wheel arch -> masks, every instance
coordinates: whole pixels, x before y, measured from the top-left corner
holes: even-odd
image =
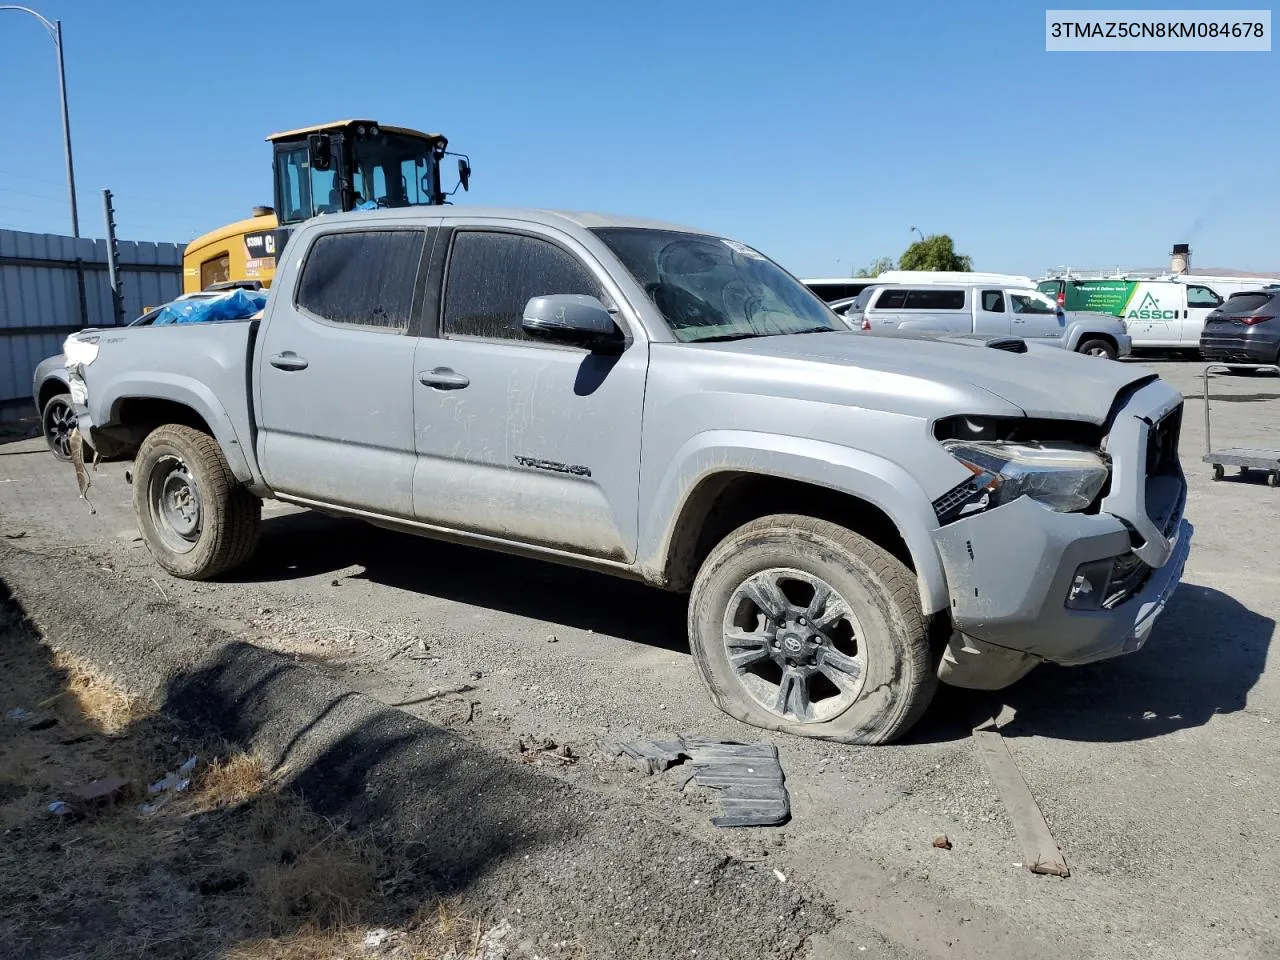
[[[837,445],[771,436],[740,436],[705,442],[671,467],[651,502],[650,522],[642,540],[642,568],[647,578],[674,590],[688,589],[701,562],[725,534],[747,522],[773,513],[791,513],[831,521],[863,535],[902,561],[916,576],[923,613],[930,615],[947,608],[949,602],[945,574],[930,531],[935,523],[931,501],[913,478],[899,466],[874,455]]]

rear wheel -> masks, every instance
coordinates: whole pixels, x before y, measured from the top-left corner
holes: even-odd
[[[1280,485],[1280,471],[1272,470],[1267,474],[1267,485],[1274,488]]]
[[[695,660],[715,704],[727,714],[755,726],[799,735],[856,743],[885,743],[903,735],[923,714],[937,686],[936,668],[920,608],[915,578],[897,559],[863,537],[835,524],[802,516],[781,515],[762,518],[736,530],[715,547],[699,571],[693,587],[689,611],[689,633]]]
[[[140,447],[134,464],[133,506],[144,541],[159,565],[175,576],[187,579],[207,579],[236,567],[250,558],[256,545],[262,504],[236,481],[214,438],[190,427],[166,424],[150,433]]]
[[[1078,345],[1077,352],[1091,356],[1113,360],[1117,358],[1117,348],[1107,340],[1096,338],[1092,338],[1083,341]]]

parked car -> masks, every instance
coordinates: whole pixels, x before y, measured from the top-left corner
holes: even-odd
[[[41,417],[42,431],[49,449],[56,459],[68,462],[71,458],[71,435],[76,426],[76,418],[72,404],[64,354],[59,353],[42,360],[35,369],[32,382],[33,398]],[[166,306],[186,300],[211,298],[221,294],[220,287],[212,287],[206,291],[182,295],[164,304],[149,309],[127,326],[148,326],[159,316]]]
[[[1199,345],[1200,353],[1206,360],[1229,363],[1280,364],[1280,286],[1259,290],[1234,294],[1207,318]]]
[[[839,300],[846,300],[855,296],[868,286],[876,282],[875,278],[849,278],[815,278],[802,280],[802,283],[825,302],[832,303]]]
[[[992,275],[986,279],[971,279],[959,273],[949,280],[925,276],[923,281],[879,284],[861,292],[842,315],[852,328],[881,333],[903,332],[970,333],[982,336],[1013,336],[1111,360],[1130,354],[1130,340],[1122,324],[1114,318],[1092,313],[1067,313],[1023,278]]]
[[[1140,649],[1180,578],[1192,531],[1183,518],[1187,486],[1176,454],[1183,396],[1149,370],[1042,348],[1014,354],[970,342],[904,344],[850,333],[820,299],[761,253],[735,240],[650,221],[545,211],[421,208],[319,217],[299,227],[260,322],[127,329],[109,338],[77,334],[66,343],[80,426],[94,445],[106,442],[134,452],[133,505],[145,543],[159,565],[175,576],[200,580],[230,571],[253,555],[264,497],[432,537],[575,565],[689,594],[689,645],[712,700],[733,717],[764,728],[850,742],[884,742],[904,734],[926,709],[938,681],[994,689],[1011,683],[1042,661],[1077,665]]]

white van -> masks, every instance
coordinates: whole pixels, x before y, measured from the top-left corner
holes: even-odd
[[[1277,281],[1270,278],[1250,278],[1183,275],[1147,276],[1132,274],[1117,274],[1108,276],[1064,274],[1045,278],[1037,285],[1038,289],[1052,297],[1067,311],[1084,311],[1109,314],[1123,321],[1135,349],[1149,348],[1198,350],[1205,319],[1233,293],[1260,288]]]

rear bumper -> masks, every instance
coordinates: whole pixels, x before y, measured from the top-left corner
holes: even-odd
[[[1211,335],[1207,334],[1201,337],[1200,350],[1203,359],[1220,362],[1257,363],[1275,363],[1280,349],[1280,339],[1265,339],[1249,336]]]

